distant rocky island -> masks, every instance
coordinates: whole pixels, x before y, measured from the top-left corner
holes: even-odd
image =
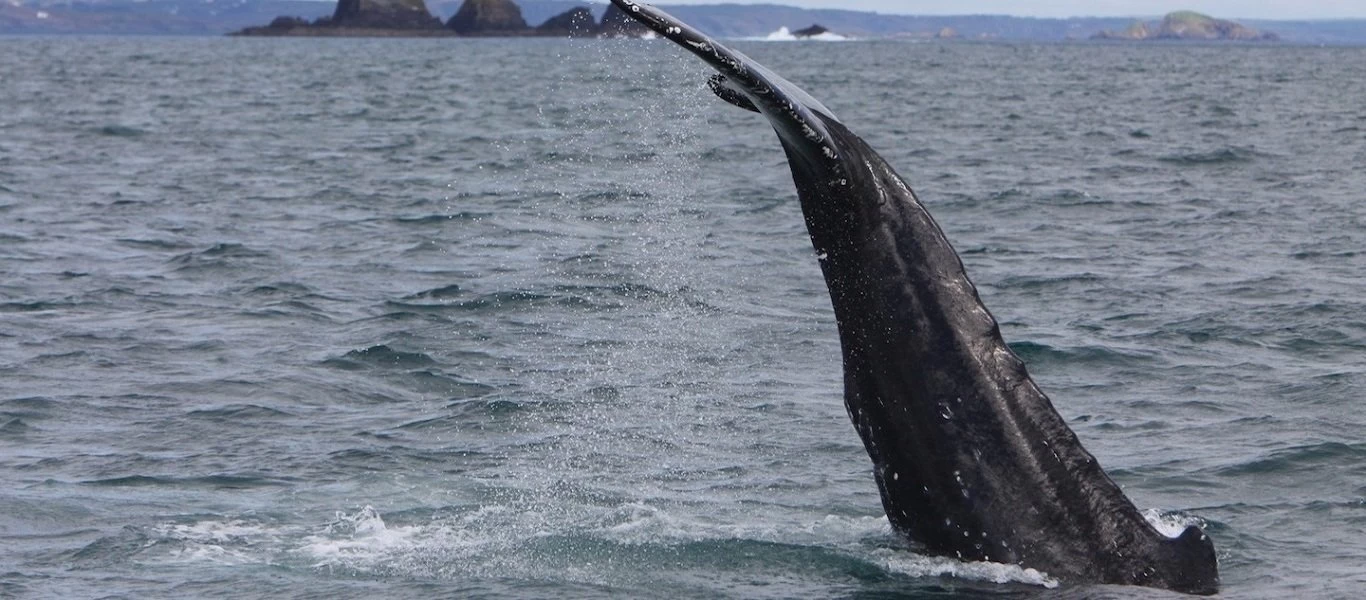
[[[246,28],[229,35],[250,36],[355,36],[422,37],[456,36],[475,37],[646,37],[651,32],[614,5],[609,6],[600,22],[595,21],[592,11],[588,7],[578,6],[552,17],[536,27],[528,25],[519,6],[512,0],[465,0],[455,14],[444,24],[429,11],[423,0],[339,0],[334,15],[309,21],[301,17],[281,16],[264,26]]]
[[[1167,14],[1160,22],[1137,21],[1122,31],[1103,31],[1092,36],[1092,39],[1134,41],[1155,40],[1202,41],[1279,41],[1279,37],[1276,33],[1259,31],[1232,21],[1218,19],[1191,11],[1180,11]]]
[[[249,27],[231,35],[300,36],[438,36],[451,34],[436,17],[429,12],[423,0],[339,0],[333,16],[319,18],[311,22],[301,17],[280,16],[264,27]]]

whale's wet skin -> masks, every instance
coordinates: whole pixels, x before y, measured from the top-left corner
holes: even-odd
[[[1020,564],[1073,582],[1145,585],[1207,595],[1218,590],[1217,559],[1210,538],[1194,525],[1171,539],[1149,524],[1081,444],[1002,339],[997,322],[984,307],[959,258],[936,223],[900,176],[822,104],[766,68],[655,8],[629,0],[614,0],[624,11],[696,55],[721,72],[708,83],[721,99],[766,117],[778,135],[789,162],[809,232],[832,299],[842,345],[846,408],[870,456],[886,513],[894,528],[931,552],[967,560]]]
[[[0,597],[912,597],[1166,597],[1151,587],[1078,588],[1049,573],[935,555],[908,543],[887,520],[865,448],[844,410],[840,335],[785,158],[766,120],[718,101],[704,85],[714,70],[668,41],[648,42],[0,38],[0,592]],[[738,49],[810,91],[917,188],[1018,356],[1077,436],[1134,503],[1175,534],[1191,523],[1206,527],[1218,550],[1221,593],[1234,598],[1356,597],[1366,556],[1366,450],[1362,446],[1363,260],[1366,52],[1360,49],[864,43],[743,45]]]

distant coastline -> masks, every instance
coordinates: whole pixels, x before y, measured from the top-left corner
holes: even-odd
[[[627,16],[615,5],[610,5],[598,22],[587,6],[576,6],[534,27],[528,24],[516,0],[464,0],[455,14],[443,25],[429,13],[423,0],[338,0],[335,14],[311,22],[299,17],[279,17],[266,26],[246,28],[231,35],[264,36],[310,35],[345,36],[435,36],[450,35],[488,37],[651,37],[651,32]],[[1133,41],[1154,40],[1183,41],[1280,41],[1279,35],[1191,11],[1176,11],[1153,24],[1137,21],[1122,31],[1103,30],[1090,35],[1088,39]],[[841,34],[819,24],[792,31],[785,26],[765,39],[848,39]],[[928,39],[960,39],[958,32],[953,27],[944,27],[936,31],[898,32],[892,36]],[[991,39],[990,35],[981,35],[978,39]]]
[[[1161,15],[1142,19],[1100,17],[1030,18],[995,15],[895,15],[836,9],[806,9],[775,4],[751,5],[725,4],[695,5],[669,5],[668,0],[660,0],[665,9],[716,37],[764,39],[784,28],[794,32],[818,23],[838,35],[858,39],[900,39],[912,41],[941,39],[1040,42],[1087,41],[1102,32],[1122,33],[1142,21],[1151,33],[1160,28]],[[268,27],[281,15],[310,24],[335,17],[339,3],[300,0],[103,0],[0,0],[0,34],[222,35],[254,27]],[[1307,21],[1238,19],[1244,28],[1276,34],[1284,44],[1366,45],[1366,18],[1362,19]],[[528,29],[535,30],[551,18],[578,7],[592,15],[594,25],[599,23],[608,5],[584,0],[516,0]],[[446,28],[465,0],[427,0],[424,5],[438,30]],[[330,35],[336,31],[300,29],[286,35]],[[371,28],[366,35],[392,35],[381,28]],[[1142,40],[1162,41],[1168,38],[1150,35]],[[416,35],[452,35],[443,31]],[[1198,40],[1202,43],[1224,43],[1219,40]],[[540,35],[532,30],[517,35]],[[332,24],[333,29],[354,26]],[[283,21],[275,29],[287,29]]]

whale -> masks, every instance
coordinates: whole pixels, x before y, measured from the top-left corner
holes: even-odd
[[[989,561],[1036,569],[1067,585],[1105,584],[1147,586],[1194,594],[1214,594],[1220,585],[1214,543],[1197,525],[1186,526],[1176,538],[1163,535],[1149,522],[1082,444],[1006,342],[946,236],[910,187],[883,158],[814,97],[762,65],[651,5],[630,0],[611,0],[624,12],[716,69],[707,83],[716,95],[732,105],[761,114],[773,127],[788,161],[805,223],[830,296],[841,346],[845,407],[873,465],[872,473],[890,526],[918,551],[970,561]]]

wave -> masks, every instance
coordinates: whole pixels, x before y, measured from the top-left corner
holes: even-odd
[[[130,138],[141,137],[148,134],[148,131],[135,127],[116,124],[109,124],[93,130],[100,135],[113,137]]]
[[[405,368],[424,367],[437,364],[431,356],[421,352],[407,352],[396,350],[384,344],[380,344],[362,349],[350,351],[340,358],[327,359],[324,364],[347,370],[357,370],[369,367],[398,368]]]
[[[1057,587],[1057,581],[1035,570],[994,563],[965,563],[952,558],[926,556],[882,543],[891,530],[885,518],[830,515],[794,528],[750,523],[723,524],[688,518],[649,504],[630,502],[601,509],[598,515],[570,528],[536,509],[523,511],[511,506],[488,505],[435,519],[421,519],[410,524],[390,524],[370,505],[353,514],[339,512],[333,524],[298,541],[294,552],[308,559],[314,568],[338,569],[357,574],[459,578],[497,575],[532,576],[551,566],[570,579],[612,587],[631,586],[634,571],[655,571],[662,565],[701,569],[725,577],[728,571],[776,570],[815,576],[822,581],[852,576],[865,580],[883,580],[891,576],[925,579],[950,578],[965,582]]]
[[[1197,151],[1165,155],[1158,157],[1158,161],[1181,166],[1197,166],[1245,163],[1250,162],[1262,155],[1258,152],[1249,148],[1231,146],[1202,152]]]
[[[1219,468],[1216,473],[1224,477],[1264,477],[1272,474],[1285,473],[1295,473],[1318,469],[1331,470],[1340,465],[1360,464],[1366,461],[1366,443],[1323,442],[1276,449],[1255,458]]]
[[[17,436],[30,430],[30,426],[19,417],[15,417],[10,419],[0,426],[0,437],[9,436]]]
[[[82,485],[97,487],[168,487],[188,489],[237,490],[272,487],[288,487],[294,484],[284,479],[256,475],[234,474],[223,474],[193,477],[155,476],[138,474],[126,476],[80,481]]]
[[[290,413],[266,406],[251,404],[232,404],[219,407],[193,410],[187,413],[187,417],[213,420],[236,421],[255,419],[272,419],[284,417],[294,417]]]
[[[1080,365],[1112,365],[1125,366],[1160,359],[1157,355],[1147,351],[1099,345],[1058,346],[1039,342],[1026,340],[1008,344],[1012,351],[1029,365],[1057,364]]]
[[[85,566],[136,561],[142,564],[254,565],[356,577],[461,581],[498,580],[517,588],[516,580],[571,587],[584,585],[626,596],[644,595],[664,581],[681,582],[700,572],[709,573],[709,582],[686,584],[702,595],[713,596],[721,589],[747,597],[791,597],[795,589],[825,588],[827,592],[853,585],[905,592],[908,587],[939,591],[945,585],[994,590],[1003,583],[1026,589],[1058,586],[1057,581],[1035,570],[994,563],[965,563],[952,558],[921,555],[888,540],[892,533],[885,517],[828,515],[801,523],[718,523],[709,518],[690,518],[646,503],[630,502],[596,506],[589,514],[569,515],[538,505],[484,504],[404,511],[384,516],[372,506],[338,513],[326,524],[287,523],[268,517],[201,516],[152,526],[131,526],[64,555],[67,560]],[[778,574],[780,590],[752,579],[755,572]]]
[[[1206,528],[1208,524],[1203,520],[1197,517],[1177,512],[1166,512],[1151,508],[1143,511],[1142,515],[1147,522],[1160,533],[1169,538],[1178,538],[1189,526],[1196,526],[1202,528]]]
[[[449,285],[433,288],[405,296],[404,300],[415,299],[444,299],[457,297],[462,295],[465,291],[457,284],[451,284]]]
[[[452,295],[456,294],[456,290],[448,290],[444,297],[434,297],[424,298],[409,296],[401,300],[390,300],[385,302],[385,306],[403,311],[431,312],[436,311],[463,311],[477,313],[491,313],[524,311],[545,303],[553,303],[560,306],[573,306],[581,303],[583,299],[571,297],[563,298],[527,291],[495,292],[464,300],[448,300]],[[433,301],[428,302],[412,301],[429,299]]]
[[[175,271],[182,272],[201,270],[208,271],[239,268],[247,268],[264,260],[274,259],[274,255],[269,252],[255,249],[242,244],[225,242],[216,244],[207,249],[179,254],[169,259],[169,263],[175,266]]]

